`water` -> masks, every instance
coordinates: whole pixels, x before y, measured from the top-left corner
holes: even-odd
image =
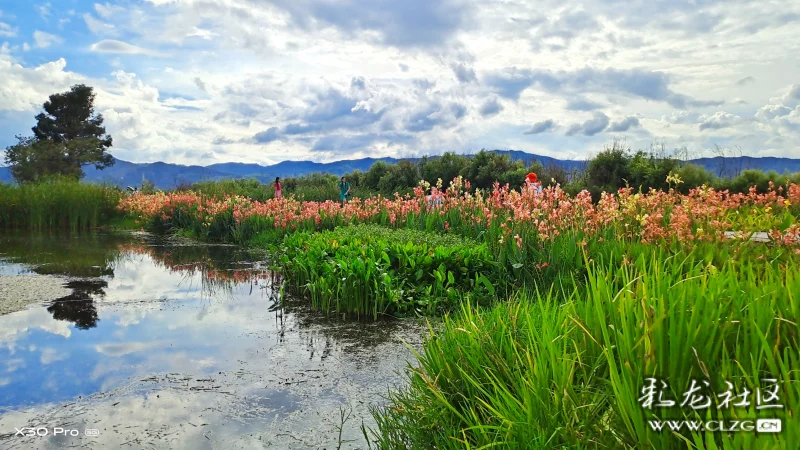
[[[173,448],[177,449],[246,448],[339,448],[341,426],[341,448],[367,448],[360,427],[373,425],[368,406],[380,404],[390,388],[402,386],[407,361],[414,359],[404,343],[418,347],[423,330],[417,322],[396,320],[367,323],[328,318],[303,306],[305,302],[292,300],[280,308],[277,275],[266,270],[263,254],[254,254],[234,247],[190,245],[160,240],[147,234],[72,236],[6,234],[0,235],[0,274],[20,276],[50,275],[59,277],[72,293],[56,300],[35,303],[27,309],[0,316],[0,449],[78,448]]]

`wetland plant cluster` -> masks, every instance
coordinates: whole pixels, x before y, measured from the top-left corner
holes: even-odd
[[[118,211],[147,229],[273,249],[274,262],[291,284],[325,312],[375,318],[381,315],[445,315],[433,323],[416,365],[409,368],[409,387],[391,395],[388,405],[374,410],[377,427],[364,433],[374,448],[598,448],[794,449],[800,447],[800,335],[798,327],[800,240],[800,185],[789,183],[737,194],[704,186],[680,192],[681,177],[669,175],[669,189],[644,193],[625,187],[594,199],[587,191],[572,196],[555,184],[538,195],[532,190],[516,191],[496,183],[490,190],[473,190],[469,182],[457,176],[447,189],[421,182],[410,195],[356,199],[345,205],[288,198],[276,200],[189,190],[130,195],[119,200]],[[730,383],[739,395],[749,391],[749,402],[732,403],[708,392],[709,407],[645,408],[640,402],[647,378],[659,378],[668,384],[663,395],[681,405],[682,395],[698,382],[722,393]],[[745,420],[774,417],[784,421],[783,433],[676,430],[653,431],[649,420]],[[753,397],[765,379],[777,379],[781,409],[759,410]],[[768,231],[771,243],[750,243],[751,232]]]
[[[117,207],[124,194],[119,189],[106,186],[78,182],[70,178],[55,177],[41,183],[27,183],[16,186],[0,183],[0,229],[17,229],[48,230],[52,229],[85,230],[105,225],[119,216]]]
[[[538,195],[497,185],[490,191],[472,191],[466,181],[457,177],[446,191],[422,182],[413,195],[355,200],[342,207],[332,202],[302,202],[291,198],[261,202],[238,196],[214,199],[190,192],[131,197],[121,202],[121,209],[149,226],[205,238],[274,247],[277,265],[286,273],[289,282],[325,311],[363,316],[451,313],[432,326],[416,365],[409,368],[409,387],[392,395],[387,405],[373,410],[378,426],[364,433],[375,448],[598,448],[795,449],[800,442],[800,374],[800,340],[798,330],[800,185],[790,184],[739,195],[702,186],[684,195],[675,189],[637,193],[624,188],[595,202],[587,192],[572,197],[555,185]],[[778,434],[688,430],[653,431],[649,420],[739,420],[780,418],[785,430]],[[709,408],[679,407],[694,382],[723,393],[730,382],[738,396],[749,393],[748,404],[726,402],[707,391]],[[664,398],[678,399],[674,408],[644,408],[640,402],[647,377],[667,382]],[[778,380],[782,409],[758,410],[754,396],[764,379]],[[768,244],[750,243],[750,232],[767,231],[773,240]],[[442,200],[431,205],[428,195]]]
[[[493,284],[500,283],[498,266],[486,245],[468,238],[409,229],[394,230],[380,226],[363,224],[315,233],[300,232],[287,236],[274,252],[283,273],[297,286],[302,286],[310,298],[314,307],[329,312],[346,312],[360,316],[365,315],[377,319],[379,315],[402,315],[412,313],[434,314],[457,306],[465,296],[487,305],[496,293]]]
[[[491,308],[477,308],[465,301],[456,315],[445,318],[439,330],[430,332],[419,358],[419,366],[409,368],[409,388],[392,395],[387,406],[374,410],[378,426],[370,435],[374,448],[640,449],[796,449],[800,443],[798,412],[800,405],[800,342],[796,320],[800,315],[800,280],[795,263],[784,270],[754,262],[710,264],[695,255],[641,252],[627,265],[597,261],[590,266],[586,285],[566,295],[549,292],[522,293]],[[762,418],[781,419],[784,427],[781,434],[695,430],[652,430],[650,420],[678,420],[742,422]],[[662,400],[675,402],[673,407],[644,406],[642,390],[649,376],[667,382]],[[781,409],[759,409],[755,393],[765,393],[764,379],[778,380]],[[694,386],[703,386],[688,402],[684,395]],[[737,400],[726,402],[724,393],[730,386]]]

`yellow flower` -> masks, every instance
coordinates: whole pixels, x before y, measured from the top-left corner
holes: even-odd
[[[673,174],[675,173],[670,172],[666,179],[667,183],[671,184],[675,182],[676,185],[684,183],[681,179],[678,174]]]
[[[790,207],[792,203],[787,199],[788,200],[784,200],[784,205],[788,207],[789,205]]]

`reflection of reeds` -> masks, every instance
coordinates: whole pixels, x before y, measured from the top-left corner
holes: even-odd
[[[154,263],[172,273],[183,274],[187,280],[199,275],[201,283],[201,295],[218,298],[225,297],[232,297],[233,289],[238,285],[250,283],[251,287],[259,285],[259,280],[266,280],[273,276],[270,272],[256,267],[246,267],[238,270],[230,267],[241,264],[241,259],[248,255],[230,247],[198,246],[156,246],[137,242],[121,244],[119,247],[122,253],[142,255],[146,255],[152,259]]]
[[[35,273],[43,274],[64,275],[75,277],[88,277],[113,276],[114,264],[121,254],[117,247],[120,241],[130,238],[120,235],[101,235],[83,232],[79,233],[68,232],[50,233],[11,232],[5,231],[0,238],[0,248],[7,258],[15,262],[30,266]]]

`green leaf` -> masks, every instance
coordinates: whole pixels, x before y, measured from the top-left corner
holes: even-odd
[[[478,281],[485,286],[492,296],[495,294],[495,290],[491,282],[485,276],[481,274],[479,277]]]

